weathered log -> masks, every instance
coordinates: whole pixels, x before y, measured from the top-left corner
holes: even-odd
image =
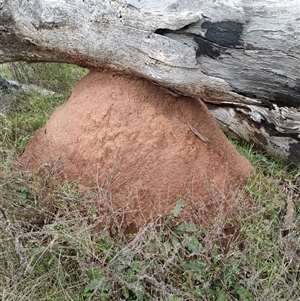
[[[192,0],[185,1],[175,0],[120,0],[116,1],[78,0],[5,0],[0,2],[0,62],[24,60],[33,62],[42,61],[68,62],[91,68],[109,67],[137,74],[179,93],[199,98],[211,104],[210,110],[226,129],[272,153],[286,156],[294,163],[300,163],[300,67],[300,37],[299,22],[300,4],[298,0],[281,1],[265,0],[250,1],[238,0],[224,0],[214,1]]]

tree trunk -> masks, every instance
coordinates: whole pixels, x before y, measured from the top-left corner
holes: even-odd
[[[68,62],[91,68],[99,69],[108,67],[136,74],[151,80],[175,92],[199,98],[205,101],[214,115],[219,121],[224,130],[232,132],[243,139],[254,143],[268,152],[286,156],[297,165],[300,161],[300,70],[299,66],[300,42],[299,20],[300,4],[298,0],[279,1],[273,0],[223,0],[215,1],[193,0],[182,1],[178,0],[120,0],[116,1],[76,0],[5,0],[0,2],[0,63],[22,60],[35,62],[40,61]]]

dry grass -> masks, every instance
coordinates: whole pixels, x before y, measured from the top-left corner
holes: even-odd
[[[285,210],[284,200],[272,203],[266,199],[261,204],[259,198],[251,205],[248,191],[242,191],[237,195],[230,211],[225,215],[221,213],[210,227],[204,228],[200,225],[188,223],[176,224],[176,217],[180,210],[175,208],[168,221],[154,221],[129,238],[111,236],[111,228],[116,221],[114,215],[105,215],[105,207],[109,202],[104,188],[86,191],[72,183],[62,185],[59,180],[52,175],[47,188],[43,186],[44,180],[18,174],[18,181],[13,181],[18,173],[17,170],[11,179],[6,179],[7,187],[1,190],[1,238],[1,274],[3,281],[1,285],[3,300],[255,300],[298,300],[299,293],[299,213],[295,214],[294,219],[287,230],[284,226]],[[256,182],[256,187],[265,185],[261,182]],[[263,191],[255,191],[260,195]]]
[[[112,228],[120,228],[118,216],[110,210],[111,196],[107,187],[96,186],[92,189],[86,189],[73,182],[62,183],[55,171],[50,169],[42,176],[18,171],[13,160],[21,151],[21,146],[39,125],[63,99],[49,98],[36,94],[23,96],[21,103],[17,101],[17,108],[1,114],[0,119],[1,142],[0,162],[0,294],[4,301],[37,300],[250,300],[300,300],[300,210],[299,201],[300,173],[296,170],[288,171],[285,162],[256,153],[248,146],[236,145],[239,149],[257,168],[256,177],[249,180],[248,186],[235,193],[234,202],[226,214],[219,212],[211,226],[204,228],[200,223],[176,223],[183,203],[179,203],[166,219],[155,220],[130,236],[112,235]],[[223,200],[215,199],[215,204],[222,204]],[[208,209],[203,206],[203,213]]]

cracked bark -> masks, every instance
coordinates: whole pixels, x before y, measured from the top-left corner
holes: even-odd
[[[188,95],[204,100],[225,131],[231,132],[269,152],[285,156],[298,165],[300,161],[300,70],[299,66],[300,42],[299,16],[300,8],[299,0],[279,1],[267,0],[247,1],[243,0],[219,1],[190,0],[186,1],[172,0],[161,1],[147,0],[120,0],[116,1],[76,0],[1,0],[0,5],[0,62],[24,60],[33,62],[42,61],[68,62],[91,68],[113,68],[127,72],[132,72],[149,79],[175,92]]]

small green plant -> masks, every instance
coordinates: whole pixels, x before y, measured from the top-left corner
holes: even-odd
[[[173,211],[168,217],[166,222],[168,226],[172,226],[176,219],[177,218],[178,218],[182,211],[185,205],[185,200],[181,199],[179,200],[178,200],[174,209],[173,210]]]
[[[82,296],[87,299],[92,297],[93,296],[97,296],[98,298],[105,297],[108,293],[110,289],[110,284],[105,282],[105,278],[103,274],[103,271],[99,269],[89,268],[86,272],[90,279],[89,283],[84,287],[84,290]]]

